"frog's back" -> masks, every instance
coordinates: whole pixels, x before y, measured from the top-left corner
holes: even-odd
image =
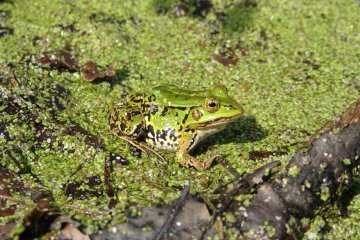
[[[205,98],[206,98],[203,91],[192,91],[185,89],[180,89],[173,85],[162,85],[164,86],[155,87],[152,91],[153,96],[152,102],[157,104],[172,107],[170,106],[177,107],[175,106],[182,107],[197,106],[201,106]]]

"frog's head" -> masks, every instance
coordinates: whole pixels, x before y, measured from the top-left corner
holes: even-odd
[[[208,92],[207,97],[204,98],[201,107],[197,107],[191,110],[188,122],[191,126],[193,124],[197,126],[197,128],[205,128],[219,126],[223,126],[227,124],[235,121],[242,115],[244,111],[242,107],[239,103],[229,96],[226,87],[222,85],[217,85]]]

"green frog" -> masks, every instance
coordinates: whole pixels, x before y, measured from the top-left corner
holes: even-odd
[[[199,170],[209,168],[214,158],[202,161],[198,160],[189,153],[199,142],[207,137],[224,129],[228,124],[237,120],[243,113],[243,109],[241,105],[228,95],[228,91],[225,86],[221,85],[216,86],[207,91],[195,91],[180,89],[172,85],[164,85],[152,89],[147,92],[130,94],[126,98],[125,103],[114,103],[109,108],[109,123],[111,132],[119,137],[149,154],[153,154],[162,159],[164,159],[148,145],[153,146],[157,148],[176,152],[176,158],[179,163],[186,167],[192,166]],[[147,144],[138,139],[143,138]]]

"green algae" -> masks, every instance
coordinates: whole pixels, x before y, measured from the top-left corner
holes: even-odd
[[[14,69],[19,85],[11,87],[10,81],[0,91],[17,96],[34,95],[37,100],[35,105],[28,102],[23,107],[29,111],[35,111],[39,114],[38,119],[56,138],[55,142],[39,141],[41,146],[32,151],[35,125],[27,125],[21,114],[4,116],[3,121],[18,121],[7,124],[11,140],[0,137],[1,144],[0,151],[21,145],[22,152],[13,154],[19,161],[21,167],[30,169],[41,181],[42,185],[52,193],[54,204],[66,214],[76,217],[90,234],[110,222],[108,210],[109,197],[105,193],[103,163],[109,160],[106,150],[125,156],[129,162],[127,166],[115,165],[110,177],[112,186],[117,190],[116,196],[119,200],[113,211],[118,212],[113,221],[125,221],[124,211],[138,207],[170,202],[178,198],[180,194],[174,187],[182,186],[186,181],[190,182],[191,192],[210,195],[216,187],[231,180],[232,176],[218,164],[203,172],[183,168],[173,161],[174,154],[160,151],[169,162],[165,163],[144,154],[139,158],[132,153],[132,149],[109,132],[107,122],[107,105],[127,93],[168,83],[177,84],[181,87],[204,89],[219,83],[226,85],[231,96],[240,101],[247,114],[244,118],[208,140],[205,147],[197,152],[200,159],[219,154],[242,174],[276,159],[286,163],[289,156],[293,154],[315,130],[321,127],[323,123],[341,113],[359,94],[360,67],[358,62],[360,42],[358,17],[360,8],[355,2],[333,1],[256,1],[249,7],[241,1],[213,1],[214,10],[226,12],[226,19],[216,25],[216,15],[212,11],[203,19],[190,16],[176,18],[169,12],[158,14],[155,7],[160,5],[169,10],[176,1],[123,1],[120,5],[109,1],[79,1],[75,4],[65,1],[37,1],[27,2],[0,3],[0,8],[11,12],[9,17],[1,20],[1,24],[14,28],[14,34],[0,37],[0,62],[8,62],[21,65],[25,56],[63,48],[68,44],[80,65],[91,59],[104,66],[112,62],[114,68],[126,70],[126,74],[121,75],[112,83],[105,81],[94,84],[83,81],[79,73],[59,72],[55,70],[43,70],[30,64],[29,67],[19,66]],[[61,126],[50,121],[50,113],[55,111],[57,120],[76,123],[99,138],[105,146],[105,150],[98,151],[87,144],[81,134],[70,134]],[[225,45],[233,47],[239,61],[234,65],[226,66],[214,60],[212,55]],[[252,161],[247,158],[251,151],[286,151],[287,156],[266,158]],[[65,108],[61,111],[49,102],[58,84],[70,92],[60,99]],[[355,214],[348,219],[332,218],[344,223],[344,229],[338,224],[328,236],[334,236],[353,226],[359,215]],[[64,187],[70,182],[81,190],[86,201],[67,195]],[[8,155],[1,155],[1,165],[19,172]],[[75,31],[69,31],[60,27],[74,23]],[[89,184],[91,177],[99,177],[99,185]],[[359,202],[354,200],[350,206],[356,210]],[[11,76],[10,72],[5,69],[2,75]],[[30,183],[28,174],[21,177]],[[220,31],[215,36],[210,33],[215,30]],[[85,211],[93,212],[89,219]]]
[[[301,169],[299,168],[295,165],[293,166],[289,169],[289,176],[294,177],[295,177],[300,173]]]

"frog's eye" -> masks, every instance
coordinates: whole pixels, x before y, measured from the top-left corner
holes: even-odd
[[[209,98],[205,99],[205,101],[204,106],[207,111],[211,113],[213,113],[217,111],[220,107],[220,101],[214,98]]]

